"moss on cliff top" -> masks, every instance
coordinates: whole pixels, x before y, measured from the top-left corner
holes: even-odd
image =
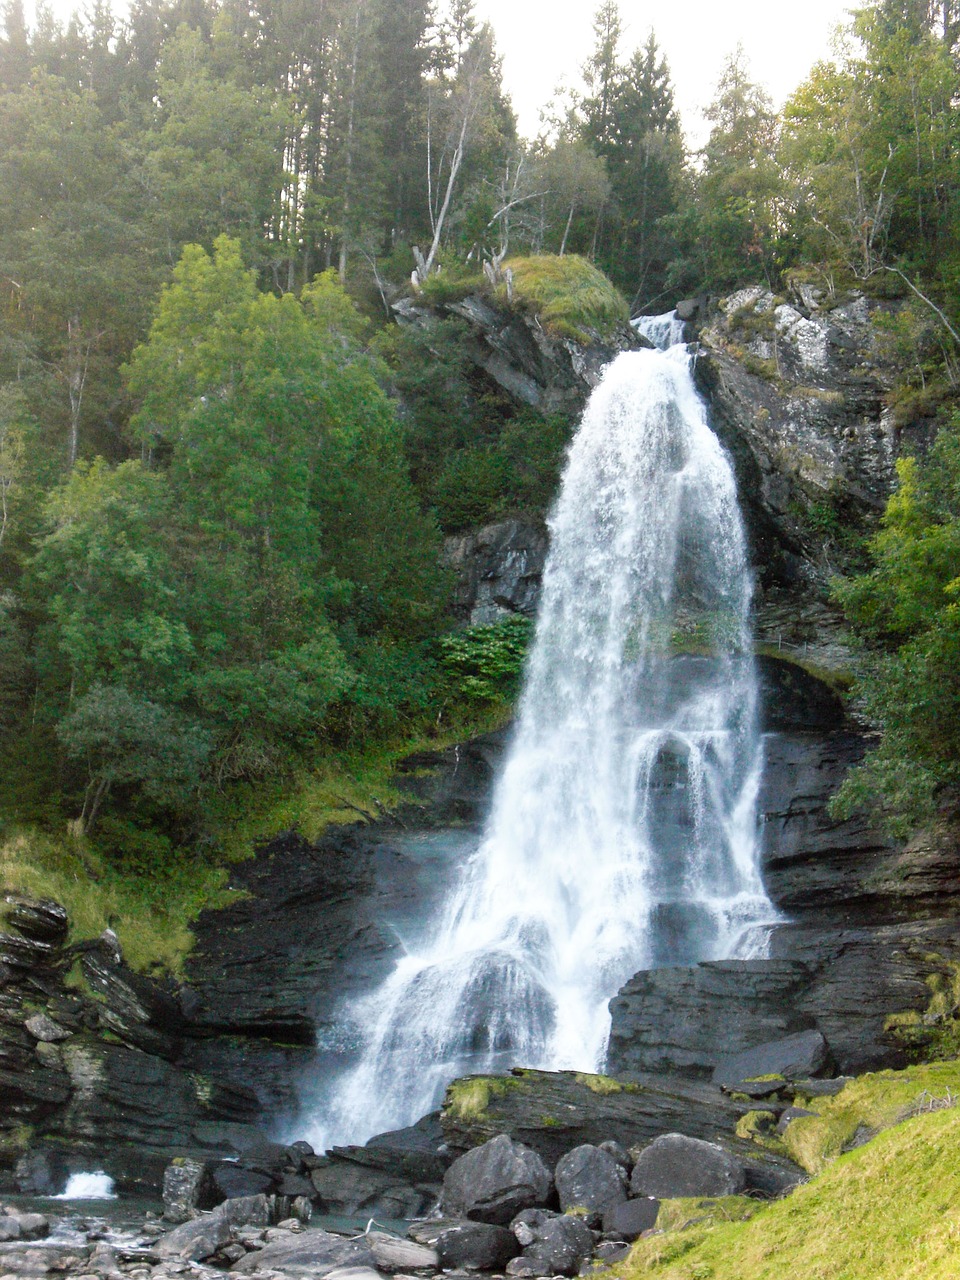
[[[618,329],[629,322],[629,309],[624,298],[605,275],[580,255],[540,255],[512,259],[505,264],[512,274],[513,305],[535,313],[545,328],[559,335],[583,343],[611,341]],[[498,287],[498,297],[506,299],[506,284]]]

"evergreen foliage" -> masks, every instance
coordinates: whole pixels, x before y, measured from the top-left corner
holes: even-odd
[[[935,815],[939,801],[955,801],[960,778],[960,511],[960,416],[942,428],[925,462],[906,457],[898,465],[900,487],[888,504],[881,528],[870,544],[873,569],[838,586],[836,592],[862,643],[863,653],[857,687],[868,713],[883,728],[880,743],[846,780],[834,807],[841,816],[863,806],[875,811],[895,834],[904,835]]]

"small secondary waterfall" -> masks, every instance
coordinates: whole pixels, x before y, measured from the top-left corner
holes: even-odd
[[[665,350],[622,353],[593,393],[574,441],[555,510],[540,610],[513,739],[484,836],[429,937],[407,951],[383,986],[349,1012],[364,1042],[361,1059],[333,1088],[315,1116],[314,1139],[321,1144],[352,1141],[414,1121],[437,1104],[443,1088],[455,1075],[519,1065],[598,1071],[603,1065],[609,1026],[608,1001],[633,973],[644,967],[755,953],[760,924],[775,918],[758,873],[755,801],[762,764],[749,626],[751,583],[731,466],[706,420],[682,344]],[[679,340],[667,317],[647,329],[662,341]]]

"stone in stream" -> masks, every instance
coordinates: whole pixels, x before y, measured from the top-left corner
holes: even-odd
[[[561,1275],[572,1276],[577,1274],[581,1266],[592,1255],[594,1244],[593,1233],[581,1218],[571,1215],[561,1215],[533,1209],[520,1213],[510,1226],[519,1243],[525,1242],[521,1261],[534,1265],[534,1271],[507,1268],[509,1274],[547,1276]]]
[[[502,1134],[465,1154],[453,1163],[444,1176],[442,1201],[444,1213],[505,1226],[522,1210],[546,1205],[552,1185],[550,1173],[540,1156],[529,1148]]]
[[[743,1163],[716,1144],[702,1141],[677,1133],[661,1135],[640,1153],[631,1178],[631,1191],[634,1196],[650,1196],[661,1198],[734,1195],[743,1191],[746,1185],[746,1173]]]
[[[211,1212],[177,1226],[158,1242],[157,1252],[161,1260],[172,1259],[190,1262],[198,1262],[210,1257],[233,1240],[237,1228],[251,1225],[266,1226],[269,1221],[269,1203],[265,1194],[227,1200]]]
[[[201,1210],[213,1207],[216,1197],[211,1179],[209,1165],[205,1162],[189,1158],[180,1158],[173,1161],[164,1172],[162,1193],[165,1219],[176,1224],[189,1221]]]
[[[441,1270],[475,1270],[492,1272],[502,1270],[520,1251],[520,1246],[514,1232],[505,1227],[481,1222],[461,1222],[441,1232],[436,1238],[435,1246]]]
[[[277,1272],[306,1280],[318,1280],[341,1268],[375,1268],[374,1254],[366,1238],[348,1239],[320,1230],[309,1230],[296,1235],[291,1234],[287,1240],[275,1240],[237,1262],[231,1268],[232,1273]]]
[[[557,1164],[554,1177],[562,1211],[579,1208],[589,1211],[601,1211],[609,1205],[626,1199],[623,1170],[610,1153],[590,1144],[583,1144],[564,1155]]]

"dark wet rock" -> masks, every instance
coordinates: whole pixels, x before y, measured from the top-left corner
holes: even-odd
[[[504,395],[518,407],[532,406],[546,413],[563,413],[578,417],[590,391],[599,382],[602,372],[617,351],[649,345],[624,324],[612,342],[585,346],[564,338],[551,336],[534,317],[500,307],[487,299],[474,294],[458,301],[435,305],[411,299],[402,300],[392,308],[399,323],[428,331],[439,319],[453,315],[467,327],[466,354],[494,390]]]
[[[190,1220],[200,1210],[212,1208],[216,1201],[209,1163],[188,1158],[178,1158],[164,1170],[162,1193],[165,1219],[176,1224]]]
[[[758,1045],[738,1054],[721,1058],[713,1072],[714,1083],[733,1087],[739,1082],[775,1075],[790,1080],[828,1073],[830,1064],[829,1047],[821,1032],[815,1028]]]
[[[650,1196],[660,1198],[674,1198],[692,1196],[722,1196],[740,1194],[748,1184],[743,1163],[716,1144],[704,1142],[676,1132],[660,1136],[640,1153],[631,1177],[631,1190],[634,1196]]]
[[[213,1169],[211,1177],[218,1199],[229,1199],[253,1196],[270,1192],[275,1187],[275,1178],[273,1174],[232,1163],[220,1163]]]
[[[800,1118],[817,1114],[809,1110],[801,1107],[790,1106],[784,1109],[779,1118],[775,1127],[775,1131],[778,1135],[782,1135],[793,1121]]]
[[[453,601],[454,610],[458,618],[473,625],[494,623],[517,613],[531,618],[536,611],[548,547],[548,533],[543,522],[517,519],[510,519],[485,526],[478,531],[450,536],[444,540],[443,563],[456,574]]]
[[[161,1259],[173,1259],[198,1262],[211,1257],[232,1239],[233,1225],[230,1220],[214,1211],[198,1218],[187,1221],[176,1227],[158,1242],[155,1250]]]
[[[180,1007],[173,994],[151,980],[133,972],[125,965],[117,952],[112,952],[107,946],[85,952],[80,959],[83,974],[93,991],[100,997],[99,1016],[101,1026],[132,1047],[170,1059],[176,1058],[179,1051],[183,1020]]]
[[[618,1142],[612,1139],[608,1139],[598,1144],[600,1150],[605,1152],[613,1158],[619,1167],[629,1173],[632,1168],[633,1161],[627,1149]]]
[[[505,1227],[481,1222],[462,1222],[439,1233],[436,1238],[435,1246],[441,1268],[445,1270],[460,1269],[471,1271],[500,1271],[520,1250],[520,1246],[513,1232]]]
[[[634,1241],[645,1231],[652,1229],[655,1225],[659,1214],[660,1202],[657,1198],[649,1196],[640,1196],[608,1207],[603,1213],[603,1229],[605,1234],[614,1235],[628,1242]]]
[[[557,1162],[554,1178],[561,1209],[565,1211],[578,1208],[590,1211],[603,1210],[609,1205],[626,1199],[623,1170],[611,1154],[593,1145],[585,1144],[567,1153]]]
[[[9,926],[27,938],[46,943],[59,944],[65,941],[69,925],[68,914],[62,905],[50,899],[34,900],[8,895],[0,912]]]
[[[553,1167],[566,1153],[583,1144],[595,1145],[613,1136],[624,1147],[644,1145],[659,1134],[677,1130],[681,1125],[694,1136],[709,1138],[731,1131],[746,1108],[707,1082],[649,1075],[621,1081],[575,1073],[520,1070],[497,1079],[503,1088],[491,1090],[485,1109],[462,1117],[455,1104],[456,1089],[452,1089],[441,1117],[450,1148],[461,1151],[478,1146],[500,1132],[537,1151],[547,1164]]]
[[[501,1225],[508,1223],[521,1210],[545,1205],[549,1198],[552,1182],[549,1170],[536,1152],[511,1139],[505,1134],[501,1134],[457,1159],[447,1171],[444,1178],[442,1202],[445,1213]]]
[[[388,1175],[396,1181],[405,1181],[413,1183],[440,1183],[451,1160],[426,1145],[421,1147],[400,1145],[384,1142],[362,1146],[334,1147],[329,1154],[338,1160]]]
[[[536,1275],[577,1275],[582,1264],[591,1256],[594,1246],[593,1233],[581,1218],[569,1214],[550,1217],[531,1224],[532,1241],[523,1248],[523,1258],[537,1267]]]
[[[54,1021],[44,1013],[39,1013],[25,1020],[24,1025],[28,1033],[39,1042],[49,1044],[55,1044],[69,1038],[72,1033]]]
[[[311,1230],[285,1239],[275,1240],[237,1262],[230,1270],[235,1273],[246,1273],[260,1271],[280,1272],[285,1275],[310,1280],[319,1280],[338,1267],[373,1267],[375,1263],[373,1252],[365,1238],[348,1239],[320,1230]]]
[[[761,701],[761,726],[764,731],[793,732],[833,732],[843,728],[846,720],[843,704],[834,689],[796,662],[762,653],[756,659]]]
[[[37,1147],[29,1150],[18,1156],[14,1168],[14,1178],[17,1190],[25,1195],[48,1196],[58,1195],[63,1191],[71,1171],[66,1154],[60,1151]]]
[[[440,1182],[411,1184],[397,1174],[335,1156],[319,1158],[310,1172],[310,1181],[322,1212],[349,1216],[368,1215],[386,1219],[406,1219],[422,1216],[433,1208],[440,1196]]]

